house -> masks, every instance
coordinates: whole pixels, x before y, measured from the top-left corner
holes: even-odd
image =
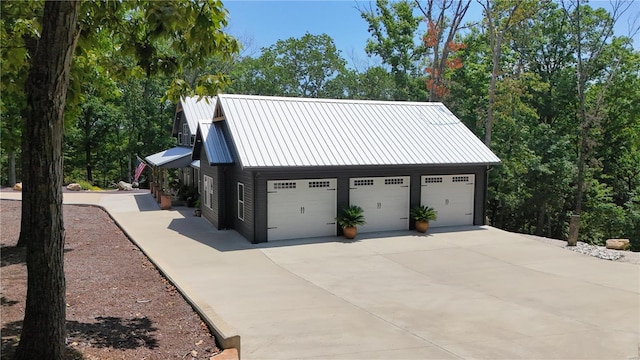
[[[253,243],[286,239],[336,235],[342,233],[334,218],[341,209],[351,204],[362,206],[367,224],[359,228],[359,233],[411,229],[414,223],[409,216],[410,208],[421,204],[433,207],[438,211],[438,219],[430,226],[479,225],[484,224],[488,168],[501,162],[472,132],[441,103],[396,102],[294,98],[223,94],[218,96],[212,120],[198,122],[192,160],[200,160],[203,216],[220,229],[229,228],[236,230]]]
[[[163,151],[146,157],[145,160],[151,165],[157,168],[177,168],[179,178],[183,184],[199,188],[200,171],[199,166],[199,161],[192,161],[191,156],[199,121],[212,121],[216,103],[216,97],[195,97],[183,97],[177,105],[173,125],[172,136],[177,138],[177,143],[175,147]]]

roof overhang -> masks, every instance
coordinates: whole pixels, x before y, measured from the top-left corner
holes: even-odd
[[[197,169],[200,169],[200,160],[195,160],[190,163],[190,167]]]
[[[192,149],[188,147],[175,147],[157,153],[146,157],[145,158],[146,161],[153,166],[157,167],[172,168],[179,168],[188,167],[192,161],[191,156]]]

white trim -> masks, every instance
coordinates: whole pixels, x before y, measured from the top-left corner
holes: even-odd
[[[245,197],[244,184],[239,182],[238,181],[237,188],[238,212],[238,219],[242,221],[244,221],[244,213],[245,209],[244,205],[245,201]]]
[[[203,204],[210,209],[213,209],[213,203],[214,187],[213,178],[207,175],[203,175],[204,181],[204,195],[203,193],[204,199]]]

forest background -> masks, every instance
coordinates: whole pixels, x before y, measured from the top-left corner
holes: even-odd
[[[170,46],[154,46],[149,63],[137,63],[113,46],[114,37],[98,28],[91,39],[93,46],[74,57],[69,99],[65,113],[64,182],[85,181],[103,188],[118,180],[128,180],[135,164],[135,155],[146,156],[176,144],[170,133],[177,99],[189,89],[202,93],[225,84],[225,93],[411,101],[442,101],[503,160],[490,171],[488,215],[490,224],[503,229],[567,239],[571,214],[581,214],[581,240],[601,244],[608,238],[631,238],[635,250],[640,250],[640,53],[633,48],[634,26],[627,36],[614,36],[613,25],[625,10],[624,1],[608,10],[592,8],[577,1],[483,1],[483,20],[473,23],[465,22],[465,1],[379,1],[360,12],[371,36],[363,46],[367,54],[381,59],[381,65],[353,70],[327,34],[307,34],[298,38],[283,39],[253,55],[237,55],[229,59],[215,56],[205,59],[206,66],[178,67]],[[2,84],[0,102],[2,117],[0,162],[3,186],[20,180],[22,113],[25,104],[23,63],[28,56],[22,35],[39,31],[37,22],[42,10],[38,2],[2,2]],[[144,55],[147,32],[132,37],[132,50]],[[225,75],[213,78],[204,75],[212,73]]]

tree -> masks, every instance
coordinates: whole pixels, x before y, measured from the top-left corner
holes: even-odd
[[[486,0],[482,1],[478,0],[483,9],[484,18],[483,22],[491,51],[492,67],[488,98],[487,116],[485,130],[485,145],[490,147],[491,143],[492,127],[494,120],[494,111],[496,84],[500,69],[500,65],[503,41],[507,38],[511,29],[519,23],[531,17],[537,10],[537,5],[538,1],[524,0]]]
[[[613,14],[611,15],[602,9],[595,10],[583,5],[581,0],[562,0],[563,8],[570,30],[570,39],[575,48],[575,54],[576,62],[575,71],[578,105],[576,112],[576,117],[578,121],[580,130],[579,134],[580,142],[577,166],[578,171],[576,183],[576,195],[574,211],[574,215],[571,219],[568,245],[575,246],[579,235],[580,217],[582,211],[585,183],[585,172],[592,145],[592,133],[597,126],[600,119],[598,115],[600,109],[596,106],[591,113],[587,107],[586,96],[588,86],[599,79],[595,78],[605,65],[599,61],[603,50],[613,35],[615,22],[630,5],[623,6],[620,0],[613,4]]]
[[[186,64],[196,66],[202,62],[203,58],[215,53],[229,55],[237,50],[237,42],[219,30],[226,25],[226,14],[219,0],[208,0],[197,4],[189,1],[173,2],[140,1],[132,2],[110,2],[46,1],[40,21],[42,30],[24,38],[28,59],[16,73],[23,71],[28,74],[25,84],[26,101],[24,130],[22,140],[22,168],[24,176],[21,233],[20,239],[26,245],[28,278],[27,299],[21,337],[16,353],[16,359],[63,359],[65,332],[65,284],[63,264],[64,230],[62,214],[62,149],[65,107],[71,77],[72,61],[78,43],[78,55],[91,48],[96,32],[106,31],[112,35],[121,52],[116,61],[123,59],[135,60],[136,67],[144,70],[147,75],[157,72],[171,74]],[[182,91],[217,92],[226,82],[224,75],[210,75],[202,78],[205,84],[195,89],[177,86]],[[15,11],[20,18],[24,9],[19,2],[7,2],[5,10]],[[129,46],[132,34],[142,36]],[[82,80],[82,74],[74,74],[74,78]],[[172,49],[166,53],[158,49]],[[174,89],[173,95],[178,95],[178,90]],[[176,60],[175,67],[169,63]],[[132,75],[130,70],[122,73]]]
[[[419,27],[422,18],[414,15],[415,4],[405,0],[391,3],[387,0],[376,0],[376,9],[360,9],[361,16],[368,24],[372,39],[368,40],[365,49],[368,55],[378,55],[388,67],[395,83],[394,100],[409,100],[416,101],[423,100],[427,97],[423,81],[420,77],[420,62],[426,50],[423,44],[419,41]]]
[[[45,3],[42,21],[42,31],[39,41],[29,49],[33,65],[30,69],[26,84],[27,102],[25,132],[23,138],[23,219],[26,214],[29,218],[23,221],[22,231],[27,242],[26,262],[28,273],[28,285],[25,315],[19,344],[15,354],[15,359],[62,359],[65,345],[65,283],[63,263],[63,252],[65,236],[62,214],[62,152],[63,116],[72,59],[79,33],[77,24],[79,5],[78,1],[51,2]]]
[[[446,88],[443,83],[444,76],[447,69],[455,69],[460,68],[462,64],[459,59],[452,56],[456,51],[464,48],[464,44],[455,42],[456,35],[462,27],[462,22],[471,3],[471,0],[426,0],[425,5],[421,6],[419,0],[414,0],[420,10],[424,16],[424,20],[427,25],[427,31],[423,38],[426,48],[427,67],[424,71],[428,73],[427,89],[429,90],[429,101],[435,101],[442,98],[446,93]]]
[[[317,35],[307,33],[299,39],[293,38],[278,41],[273,45],[263,49],[262,54],[257,58],[244,58],[232,75],[233,84],[229,88],[231,92],[264,95],[279,95],[309,97],[325,97],[329,96],[327,85],[340,74],[345,74],[345,61],[336,48],[332,38],[325,34]]]
[[[29,57],[24,39],[32,36],[40,31],[39,19],[42,13],[43,7],[41,2],[6,2],[0,2],[0,49],[2,61],[2,85],[0,89],[0,110],[4,116],[1,125],[1,137],[0,146],[7,157],[7,184],[12,187],[16,181],[16,160],[19,155],[22,126],[22,116],[21,112],[26,102],[24,87],[28,69],[27,65]]]

